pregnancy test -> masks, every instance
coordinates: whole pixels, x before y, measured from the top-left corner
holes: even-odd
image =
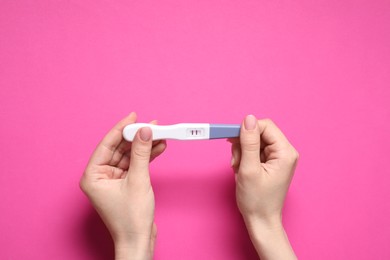
[[[139,129],[143,127],[150,127],[152,131],[153,136],[153,140],[171,139],[180,140],[200,140],[217,139],[238,137],[240,133],[240,125],[232,124],[219,124],[197,123],[182,123],[170,125],[157,125],[142,123],[134,123],[126,126],[123,130],[123,135],[124,139],[131,142]]]

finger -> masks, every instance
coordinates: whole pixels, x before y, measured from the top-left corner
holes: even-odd
[[[241,150],[240,145],[239,143],[235,143],[233,144],[232,145],[232,149],[231,147],[232,155],[231,166],[233,169],[236,174],[238,169],[238,168],[240,164],[241,156]]]
[[[122,139],[122,140],[115,150],[109,163],[109,165],[116,166],[117,166],[122,159],[124,155],[130,151],[131,149],[131,142],[129,142],[124,139]]]
[[[158,121],[157,120],[154,120],[150,121],[150,124],[155,125],[159,124],[158,123]],[[155,140],[157,141],[153,141],[152,146],[154,146],[158,144],[158,142],[159,144],[161,140]]]
[[[232,144],[239,143],[240,141],[239,137],[237,138],[228,138],[227,141],[228,142]],[[263,148],[267,145],[265,144],[267,143],[261,142],[261,149],[265,149]]]
[[[229,138],[228,137],[227,142],[233,143],[231,144],[238,143],[239,143],[239,137],[234,137],[236,138]]]
[[[162,154],[165,150],[167,146],[167,144],[165,140],[160,140],[157,144],[152,146],[151,156],[150,161],[151,162],[156,158]],[[129,168],[130,158],[130,150],[123,155],[121,159],[118,163],[116,167],[120,168],[121,169],[126,170]]]
[[[257,119],[252,115],[250,115],[245,118],[240,131],[241,156],[240,165],[240,169],[242,169],[244,173],[249,174],[256,172],[260,167],[260,146],[261,148],[260,139],[260,131]]]
[[[124,155],[123,155],[121,159],[118,163],[116,167],[117,167],[124,170],[128,170],[130,161],[130,155],[131,151],[126,152]]]
[[[101,142],[102,146],[103,145],[110,150],[114,150],[120,143],[123,140],[122,133],[124,127],[129,124],[135,123],[137,117],[135,112],[132,112],[131,114],[116,124],[112,130],[105,136]]]
[[[130,175],[149,176],[149,164],[151,156],[152,144],[152,131],[150,127],[142,127],[137,133],[133,141],[132,146],[130,158],[129,172],[128,176]]]
[[[119,162],[120,162],[126,152],[127,153],[131,148],[131,142],[129,142],[126,140],[122,138],[121,142],[120,143],[116,148],[110,161],[109,164],[113,166],[117,166]],[[157,120],[154,120],[149,123],[151,124],[157,124]],[[156,141],[152,143],[155,145],[159,143],[159,141]]]
[[[289,142],[288,140],[282,132],[276,125],[274,122],[269,119],[259,120],[259,125],[261,134],[261,138],[264,143],[267,143],[267,145],[264,149],[264,152],[266,160],[281,159],[285,159],[291,163],[295,163],[299,156],[297,151],[295,149]]]
[[[107,165],[100,166],[100,167],[98,179],[119,179],[122,174],[123,174],[124,170],[119,168],[108,165]]]
[[[263,148],[262,150],[261,148],[260,153],[260,160],[262,163],[266,162],[267,158],[266,154]]]
[[[109,164],[113,156],[116,149],[122,141],[122,134],[123,128],[127,125],[136,122],[137,114],[133,112],[125,118],[116,124],[106,135],[101,141],[98,145],[93,154],[90,160],[90,163],[101,165]]]
[[[164,140],[156,140],[154,141],[153,141],[152,145],[153,147],[156,146],[162,142]],[[158,121],[156,120],[152,120],[150,123],[150,124],[157,125],[158,123]]]
[[[152,148],[153,148],[163,142],[165,140],[155,140],[157,141],[153,141],[152,144]]]
[[[111,179],[117,179],[121,178],[121,177],[124,172],[124,170],[116,167],[105,165],[107,166],[102,166],[105,167],[109,167],[111,171]]]
[[[261,138],[264,143],[268,145],[275,145],[275,144],[281,147],[290,145],[290,144],[285,136],[272,120],[268,119],[260,119],[262,120],[258,120],[258,122],[260,130]]]
[[[154,146],[153,146],[151,154],[150,162],[152,161],[159,156],[164,152],[167,146],[166,141],[161,141],[161,142]]]

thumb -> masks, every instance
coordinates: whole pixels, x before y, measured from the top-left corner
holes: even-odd
[[[261,144],[260,137],[260,131],[256,117],[252,115],[248,115],[244,120],[243,124],[240,131],[241,158],[240,165],[240,171],[246,174],[250,174],[254,172],[257,172],[260,167],[260,148]]]
[[[150,127],[146,127],[139,129],[132,143],[130,158],[129,173],[128,175],[149,175],[149,165],[151,153],[152,145],[152,131]]]

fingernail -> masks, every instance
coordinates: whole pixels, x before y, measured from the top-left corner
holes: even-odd
[[[235,163],[235,160],[233,156],[231,159],[231,167],[233,167]]]
[[[248,115],[245,119],[244,123],[246,130],[254,130],[256,126],[257,122],[257,121],[256,117],[252,115]]]
[[[148,127],[143,127],[145,128],[141,128],[140,133],[140,137],[142,141],[146,142],[150,140],[152,135],[152,132],[150,128]]]

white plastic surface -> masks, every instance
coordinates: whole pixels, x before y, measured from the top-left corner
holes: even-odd
[[[202,140],[209,139],[210,135],[210,124],[204,123],[183,123],[171,125],[157,125],[142,123],[134,123],[126,126],[123,131],[123,136],[125,140],[129,141],[133,141],[135,135],[140,128],[145,127],[151,127],[153,135],[153,140],[171,139],[182,140]]]

